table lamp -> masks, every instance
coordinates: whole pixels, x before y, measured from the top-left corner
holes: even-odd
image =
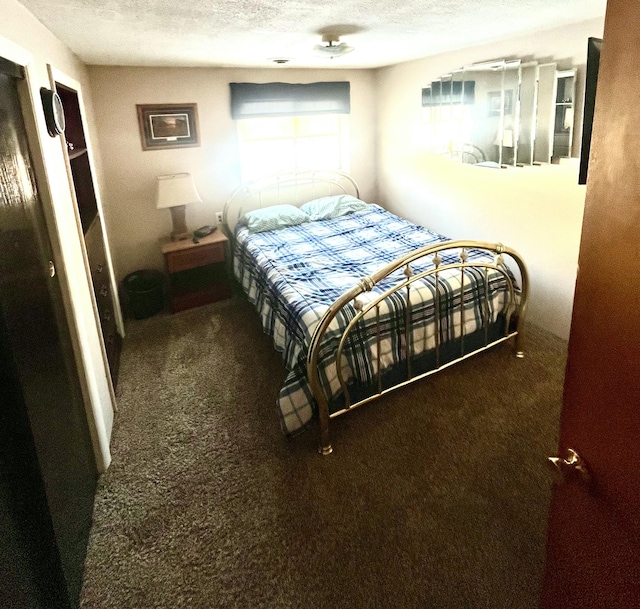
[[[169,175],[157,176],[157,183],[156,206],[159,209],[170,208],[173,226],[171,234],[171,240],[174,241],[185,239],[189,237],[185,220],[185,205],[192,203],[202,201],[195,187],[192,176],[188,173],[178,173]]]

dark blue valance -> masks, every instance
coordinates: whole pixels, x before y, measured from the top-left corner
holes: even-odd
[[[262,117],[293,116],[320,114],[350,114],[350,82],[317,82],[306,84],[272,83],[259,84],[249,83],[230,83],[231,101],[231,114],[233,119],[240,119]]]
[[[427,107],[451,104],[473,104],[475,100],[475,81],[439,81],[432,81],[431,86],[422,89],[422,106]]]

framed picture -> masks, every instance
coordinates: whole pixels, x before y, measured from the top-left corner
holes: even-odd
[[[197,103],[184,104],[137,105],[137,110],[142,149],[147,150],[189,147],[199,146],[197,115]]]
[[[488,116],[500,116],[501,93],[500,91],[488,92]],[[506,90],[504,93],[504,114],[508,115],[512,114],[513,102],[513,90]]]

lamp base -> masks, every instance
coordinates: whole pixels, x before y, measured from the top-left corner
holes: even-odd
[[[185,220],[185,215],[186,205],[181,205],[179,206],[175,206],[170,208],[173,226],[173,229],[170,235],[172,241],[184,240],[189,238],[189,234],[187,228]]]
[[[171,241],[176,241],[185,240],[191,238],[191,234],[188,232],[183,232],[177,233],[173,230],[170,234]]]

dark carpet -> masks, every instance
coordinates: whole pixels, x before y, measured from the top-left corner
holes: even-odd
[[[171,316],[165,315],[128,323],[117,393],[119,408],[112,443],[113,463],[98,485],[81,605],[86,609],[268,608],[531,609],[537,607],[543,566],[550,481],[544,459],[555,452],[566,352],[565,342],[535,327],[528,328],[525,360],[517,360],[505,344],[333,421],[334,455],[319,457],[314,432],[287,441],[280,433],[274,402],[286,372],[250,305],[237,298]]]

